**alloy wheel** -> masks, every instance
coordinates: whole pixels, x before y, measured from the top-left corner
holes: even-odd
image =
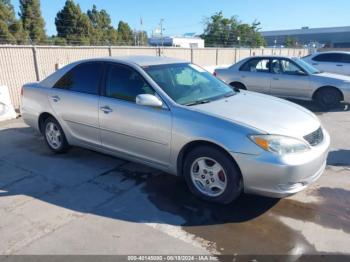
[[[194,185],[201,193],[207,196],[212,197],[216,197],[221,195],[225,190],[227,186],[227,176],[223,168],[216,160],[206,157],[202,157],[197,159],[192,163],[191,170],[191,178]]]
[[[45,133],[47,141],[52,148],[55,149],[59,149],[62,145],[63,139],[62,141],[62,136],[61,132],[59,128],[55,123],[51,122],[50,122],[46,125],[45,132]]]

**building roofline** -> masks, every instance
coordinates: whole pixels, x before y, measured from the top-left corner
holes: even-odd
[[[264,37],[273,36],[278,36],[295,35],[310,34],[329,33],[337,33],[350,32],[350,26],[344,26],[342,27],[332,27],[312,28],[293,29],[285,30],[263,31],[261,31],[261,33]]]

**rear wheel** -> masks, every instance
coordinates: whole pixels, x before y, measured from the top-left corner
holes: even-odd
[[[342,96],[339,90],[336,89],[331,87],[325,87],[327,88],[323,88],[316,93],[315,96],[315,100],[319,106],[323,109],[331,109],[336,107],[339,105],[342,98]]]
[[[66,152],[69,148],[69,146],[64,133],[61,127],[57,121],[57,120],[52,117],[48,117],[45,121],[43,125],[43,131],[45,140],[48,146],[53,152],[58,153],[62,153]]]
[[[243,186],[243,182],[238,168],[232,159],[219,149],[209,146],[200,146],[189,152],[186,156],[184,166],[184,175],[188,186],[192,193],[198,197],[204,200],[223,204],[227,204],[231,202],[241,194]]]

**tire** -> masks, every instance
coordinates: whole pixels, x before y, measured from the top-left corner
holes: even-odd
[[[229,204],[241,194],[243,187],[243,181],[239,170],[235,162],[223,152],[215,147],[207,146],[199,146],[188,153],[185,157],[183,173],[187,184],[191,192],[196,196],[206,201],[208,201],[223,204]]]
[[[330,109],[335,108],[338,106],[339,106],[341,99],[342,101],[342,96],[339,90],[336,89],[331,87],[327,87],[319,90],[315,95],[315,100],[319,106],[323,109],[327,110]]]
[[[64,133],[63,130],[57,120],[52,117],[48,117],[45,121],[43,125],[42,131],[47,145],[54,153],[58,154],[65,153],[69,149],[69,145],[67,141]]]
[[[245,86],[241,83],[237,82],[234,82],[230,83],[230,86],[234,88],[236,88],[242,90],[247,90]]]

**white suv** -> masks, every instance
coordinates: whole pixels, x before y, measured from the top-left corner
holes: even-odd
[[[345,75],[350,75],[350,52],[331,51],[333,52],[329,52],[315,53],[306,57],[302,58],[305,61],[317,68],[318,70],[328,72]]]

